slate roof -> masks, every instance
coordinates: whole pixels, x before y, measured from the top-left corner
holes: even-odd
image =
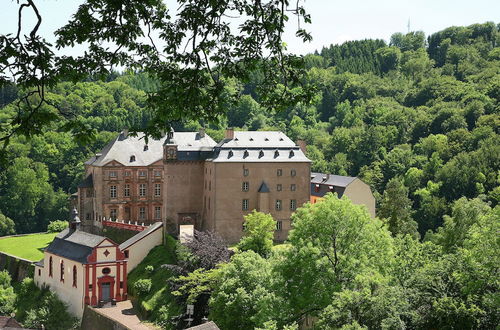
[[[276,131],[235,131],[233,139],[225,139],[216,146],[214,155],[213,162],[311,162],[296,144],[283,133]]]
[[[45,250],[50,253],[72,260],[82,263],[87,263],[87,258],[92,252],[93,248],[100,244],[100,243],[107,238],[78,230],[74,231],[67,228],[65,230],[58,234]]]
[[[270,191],[266,183],[263,181],[260,187],[259,186],[258,192],[265,193],[270,192]]]
[[[78,186],[78,188],[92,188],[93,186],[93,178],[92,174],[89,174]]]
[[[220,328],[212,321],[192,327],[185,329],[188,330],[220,330]]]
[[[313,172],[311,174],[311,183],[316,184],[321,184],[334,186],[341,187],[346,187],[355,180],[358,179],[355,177],[343,176]]]
[[[145,143],[144,134],[140,134],[136,137],[129,136],[122,132],[112,141],[98,154],[87,161],[86,165],[103,166],[114,160],[126,166],[147,166],[163,158],[163,144],[176,144],[178,152],[189,152],[188,156],[198,155],[202,152],[207,153],[211,153],[216,144],[214,140],[206,134],[202,138],[199,132],[174,132],[173,141],[166,141],[167,137],[165,136],[159,140],[149,139],[147,144]],[[135,161],[131,161],[131,156],[135,156]]]
[[[162,227],[163,223],[161,222],[156,222],[150,226],[146,229],[130,238],[121,244],[119,246],[120,250],[124,250],[143,238],[156,230],[161,227]]]

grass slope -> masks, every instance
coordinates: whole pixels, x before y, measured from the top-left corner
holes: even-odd
[[[0,238],[0,251],[22,258],[33,261],[37,261],[43,258],[43,249],[49,245],[58,233],[43,233],[41,234],[32,234],[24,236],[12,237]]]
[[[174,298],[171,294],[167,280],[173,275],[170,271],[160,266],[166,264],[176,264],[175,249],[175,240],[169,236],[167,238],[167,245],[163,245],[155,247],[140,264],[129,273],[128,278],[128,284],[129,292],[144,318],[157,323],[163,323],[161,327],[170,328],[164,322],[172,317],[180,314],[182,308],[175,303]],[[134,284],[140,279],[150,279],[152,284],[151,289],[148,294],[138,295],[134,289]],[[146,270],[146,266],[152,266],[154,270],[150,272]]]

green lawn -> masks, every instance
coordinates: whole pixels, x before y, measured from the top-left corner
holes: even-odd
[[[14,237],[0,238],[0,251],[22,258],[27,259],[33,261],[37,261],[43,258],[43,250],[54,238],[58,233],[45,233],[41,234],[32,234],[24,236]]]

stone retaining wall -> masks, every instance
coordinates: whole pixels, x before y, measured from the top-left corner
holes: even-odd
[[[13,280],[17,282],[21,282],[24,278],[29,277],[33,277],[34,270],[34,266],[32,261],[14,256],[11,255],[4,252],[0,252],[0,270],[7,270],[11,276]]]

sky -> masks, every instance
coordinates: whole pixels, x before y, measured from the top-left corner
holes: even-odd
[[[297,25],[297,20],[291,18],[284,37],[289,52],[297,54],[305,54],[313,52],[331,44],[338,44],[346,41],[373,38],[383,39],[389,41],[391,35],[396,32],[408,32],[408,21],[412,31],[422,30],[428,35],[450,26],[462,26],[489,21],[500,23],[500,0],[375,0],[301,0],[307,12],[311,15],[312,24],[302,25],[307,30],[312,33],[313,41],[305,44],[294,36]],[[44,20],[39,32],[50,41],[54,41],[53,31],[64,25],[76,10],[82,1],[72,0],[41,0],[36,2]],[[12,33],[16,31],[18,6],[15,0],[2,0],[0,6],[0,34]],[[26,15],[25,20],[27,30],[34,21],[34,15]],[[83,51],[83,46],[67,52],[74,56]],[[166,0],[167,4],[172,1]]]

